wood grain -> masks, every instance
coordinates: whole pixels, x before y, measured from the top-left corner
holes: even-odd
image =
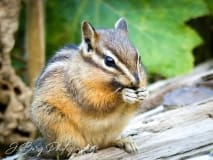
[[[124,136],[133,135],[132,138],[139,146],[139,152],[135,154],[129,154],[117,148],[110,148],[93,153],[88,154],[80,156],[75,158],[77,160],[82,160],[95,159],[100,160],[111,159],[115,160],[120,159],[148,160],[161,159],[183,159],[194,155],[208,152],[213,146],[213,97],[212,99],[188,106],[181,108],[169,111],[147,118],[145,118],[141,115],[136,116],[129,126],[124,132]]]

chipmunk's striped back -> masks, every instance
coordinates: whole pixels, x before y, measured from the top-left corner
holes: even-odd
[[[41,86],[43,83],[48,77],[52,76],[54,72],[61,70],[63,70],[68,62],[71,61],[73,54],[79,50],[77,46],[73,45],[68,45],[56,52],[56,54],[48,61],[47,65],[40,74],[38,78],[37,79],[35,87],[37,88],[41,87]]]

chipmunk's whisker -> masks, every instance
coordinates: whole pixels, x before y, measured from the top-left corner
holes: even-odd
[[[122,88],[123,87],[121,87],[117,88],[114,92],[115,93],[119,92]]]

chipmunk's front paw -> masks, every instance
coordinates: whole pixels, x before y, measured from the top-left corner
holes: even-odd
[[[137,102],[141,102],[142,101],[148,97],[149,93],[145,88],[140,88],[136,90],[127,88],[124,88],[122,91],[122,97],[125,102],[132,104]]]
[[[127,88],[124,88],[122,91],[122,97],[125,103],[126,102],[132,104],[138,101],[138,96],[136,90],[131,89]]]
[[[138,101],[142,101],[146,99],[146,97],[147,99],[149,95],[149,91],[147,89],[143,88],[140,88],[136,90],[137,95],[138,97],[137,96]]]
[[[126,139],[121,139],[116,141],[115,144],[115,146],[125,150],[125,151],[129,153],[133,153],[138,152],[138,148],[137,145],[128,138],[124,138]]]

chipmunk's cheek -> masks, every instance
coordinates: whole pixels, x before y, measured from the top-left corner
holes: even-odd
[[[131,84],[130,80],[125,76],[121,75],[117,77],[116,77],[115,81],[119,83],[121,87],[122,86],[130,86]]]

